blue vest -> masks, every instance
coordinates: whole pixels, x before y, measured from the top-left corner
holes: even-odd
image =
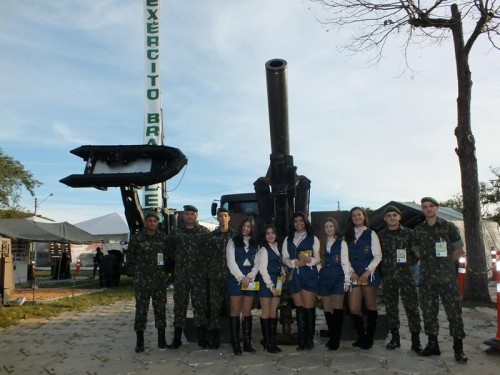
[[[287,249],[289,253],[290,259],[299,259],[299,255],[301,251],[303,251],[308,250],[313,251],[314,239],[314,235],[312,234],[307,234],[307,236],[296,246],[293,241],[293,236],[289,236],[287,241]],[[314,256],[314,253],[312,253],[311,256]]]
[[[268,259],[268,261],[267,270],[270,276],[275,276],[280,274],[281,272],[281,250],[278,246],[278,250],[279,254],[276,254],[267,243],[264,246],[267,251]]]
[[[324,267],[340,267],[341,269],[341,248],[342,240],[338,239],[333,242],[330,248],[330,252],[328,253],[325,248],[324,255]]]
[[[253,267],[255,263],[255,256],[257,252],[257,247],[253,245],[249,246],[248,253],[243,246],[237,246],[235,243],[235,260],[240,270],[244,274],[250,272]],[[247,259],[250,264],[249,266],[243,266],[243,265]]]
[[[356,273],[359,275],[363,273],[366,268],[370,263],[373,259],[371,238],[373,232],[369,229],[365,229],[357,241],[352,241],[348,243],[349,255],[349,260]],[[364,271],[360,273],[360,271]]]

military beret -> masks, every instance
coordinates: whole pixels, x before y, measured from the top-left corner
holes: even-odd
[[[150,211],[146,214],[145,219],[146,219],[150,217],[153,217],[157,219],[157,220],[161,220],[160,219],[159,214],[153,211]]]
[[[429,202],[436,206],[439,206],[439,204],[437,200],[431,197],[423,197],[421,200],[421,204],[423,204],[425,202]]]
[[[223,207],[219,208],[217,211],[217,216],[220,213],[228,213],[229,217],[231,214],[228,209],[227,209]]]
[[[384,215],[390,212],[395,212],[400,215],[401,215],[401,211],[396,206],[390,205],[386,207],[384,211]]]
[[[191,205],[184,205],[184,211],[189,211],[196,212],[197,214],[198,210],[195,206]]]

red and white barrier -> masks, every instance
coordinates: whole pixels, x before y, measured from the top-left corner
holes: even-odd
[[[496,282],[497,302],[497,332],[495,337],[489,340],[484,341],[485,344],[491,347],[496,350],[500,351],[500,263],[498,260],[495,265],[495,270],[494,270]],[[500,250],[497,253],[497,260],[500,256]]]
[[[465,257],[461,257],[459,258],[458,269],[457,280],[458,284],[458,288],[460,296],[462,297],[464,296],[466,277],[466,259]]]

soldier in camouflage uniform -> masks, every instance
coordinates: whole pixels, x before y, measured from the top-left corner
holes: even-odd
[[[208,277],[209,320],[208,327],[211,332],[212,336],[211,348],[216,349],[220,347],[220,334],[221,324],[220,320],[222,308],[227,310],[228,302],[226,298],[227,294],[225,288],[227,276],[226,251],[227,241],[235,235],[233,229],[229,227],[230,217],[230,212],[224,208],[219,208],[217,215],[217,219],[220,225],[209,235],[209,248],[208,257],[206,265],[209,270]]]
[[[400,295],[408,319],[409,329],[411,333],[412,343],[411,349],[420,355],[422,351],[419,336],[421,329],[417,288],[410,267],[418,261],[412,249],[413,235],[413,230],[400,225],[401,213],[397,207],[391,205],[385,208],[384,217],[387,227],[380,231],[378,235],[380,241],[382,253],[383,294],[388,324],[392,337],[386,348],[391,350],[400,347],[400,339],[399,330],[400,326],[398,304]]]
[[[144,332],[146,328],[147,316],[150,298],[151,298],[154,311],[155,325],[158,331],[158,346],[161,350],[166,348],[165,330],[166,326],[166,287],[167,277],[165,263],[167,258],[166,249],[166,242],[167,238],[166,234],[158,231],[159,216],[155,212],[151,212],[146,215],[145,222],[145,230],[133,236],[129,242],[127,256],[128,265],[133,272],[134,280],[136,307],[134,330],[136,331],[137,341],[135,351],[138,353],[144,351]]]
[[[441,300],[449,322],[450,335],[454,338],[454,349],[455,359],[462,364],[468,361],[464,353],[462,340],[465,336],[460,296],[458,290],[455,263],[459,257],[464,256],[463,243],[458,228],[452,223],[438,217],[439,204],[434,198],[424,197],[421,201],[422,210],[426,220],[414,228],[415,234],[414,249],[420,260],[420,276],[421,306],[425,332],[429,338],[428,344],[422,353],[423,356],[440,355],[440,351],[437,338],[439,330],[438,314],[439,310],[439,298]]]
[[[207,248],[206,241],[209,230],[197,223],[198,213],[197,208],[191,205],[185,205],[182,217],[183,222],[181,226],[173,230],[169,237],[169,255],[174,261],[174,274],[175,278],[174,291],[174,337],[170,348],[175,349],[182,345],[181,337],[183,328],[186,322],[187,309],[190,297],[192,306],[194,310],[194,317],[195,323],[198,328],[198,343],[203,349],[209,346],[206,338],[207,324],[207,306],[206,301],[208,268],[206,263],[207,255]]]

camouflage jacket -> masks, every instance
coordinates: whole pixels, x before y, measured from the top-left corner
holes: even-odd
[[[155,283],[161,281],[166,281],[167,244],[167,235],[161,232],[157,232],[151,236],[144,231],[133,236],[129,243],[127,253],[127,261],[128,267],[132,269],[135,281],[139,280],[149,283]],[[162,257],[163,265],[158,264]]]
[[[382,270],[384,277],[396,277],[399,272],[411,272],[410,266],[415,264],[418,260],[412,248],[414,235],[414,233],[411,229],[401,226],[395,230],[390,230],[386,228],[380,231],[378,235],[380,241],[382,254]],[[406,262],[398,262],[397,255],[397,250],[402,250],[406,250]]]
[[[187,229],[183,227],[174,229],[169,236],[169,257],[175,262],[174,269],[176,281],[195,278],[207,273],[208,267],[206,263],[207,259],[208,245],[208,235],[210,230],[198,224],[192,229]]]
[[[234,232],[231,227],[227,232],[222,232],[218,227],[212,232],[210,234],[209,241],[209,245],[207,255],[207,265],[209,269],[208,277],[212,279],[225,279],[227,276],[226,251],[226,246],[230,238],[234,237]]]
[[[425,221],[417,225],[414,229],[415,236],[413,249],[419,253],[421,269],[421,273],[430,273],[434,274],[449,273],[455,276],[455,265],[452,259],[452,255],[454,250],[462,248],[463,244],[459,230],[453,223],[440,218],[438,218],[437,222],[431,226]],[[447,257],[436,257],[436,242],[446,241]]]

